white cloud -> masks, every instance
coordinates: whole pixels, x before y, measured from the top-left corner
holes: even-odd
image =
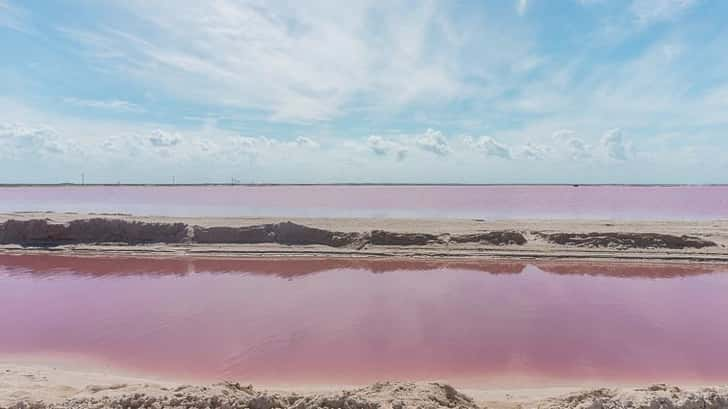
[[[528,0],[517,0],[516,5],[516,10],[519,15],[523,15],[526,13],[528,6]]]
[[[608,158],[618,160],[626,160],[629,158],[631,149],[631,143],[625,140],[621,129],[616,128],[605,132],[600,141],[601,144],[605,151]]]
[[[63,101],[70,104],[81,107],[123,112],[144,112],[145,110],[140,106],[131,102],[122,100],[98,100],[88,99],[70,98],[64,98]]]
[[[12,5],[6,0],[0,0],[0,28],[4,27],[12,30],[21,31],[27,31],[25,19],[26,12],[22,9],[14,5]]]
[[[497,141],[491,137],[487,136],[482,136],[477,139],[467,138],[465,143],[489,156],[492,156],[507,159],[511,159],[512,157],[510,149],[506,146]]]
[[[568,157],[575,160],[585,159],[591,157],[590,146],[585,143],[583,139],[577,137],[575,131],[565,129],[555,131],[552,135],[552,137],[557,145],[559,150],[565,154]]]
[[[523,27],[500,25],[487,14],[474,14],[464,21],[451,3],[365,0],[351,4],[324,0],[314,3],[243,2],[232,0],[219,0],[210,4],[189,0],[163,0],[151,2],[139,1],[115,2],[125,19],[99,22],[100,29],[91,29],[78,25],[61,27],[59,32],[81,46],[82,54],[104,71],[117,71],[126,78],[160,90],[175,98],[227,108],[262,111],[268,120],[298,123],[326,120],[362,111],[380,113],[402,112],[403,108],[436,106],[444,102],[471,97],[480,92],[497,92],[501,86],[496,77],[504,73],[517,77],[525,74],[518,66],[524,60],[526,69],[538,60],[531,51],[532,41],[525,37]],[[467,84],[476,79],[481,85]]]
[[[448,155],[451,151],[450,146],[445,136],[439,131],[428,128],[424,133],[417,138],[416,142],[418,147],[426,151],[442,156]]]
[[[578,138],[571,138],[566,141],[566,147],[568,155],[573,159],[584,159],[588,158],[592,156],[589,150],[589,146],[582,140]]]
[[[182,138],[180,134],[176,132],[169,132],[161,130],[155,130],[149,135],[147,139],[152,146],[157,147],[171,147],[179,144],[182,142]]]
[[[208,5],[193,1],[126,2],[117,4],[138,17],[142,29],[132,34],[113,22],[108,30],[92,31],[66,27],[61,31],[86,47],[94,58],[154,85],[161,85],[181,97],[267,111],[274,120],[322,120],[337,116],[352,98],[366,96],[379,103],[407,104],[430,98],[449,99],[457,96],[461,85],[458,71],[449,57],[455,52],[457,36],[441,36],[448,46],[435,48],[428,46],[432,33],[445,30],[445,13],[438,13],[436,3],[423,3],[413,9],[410,3],[367,1],[347,5],[295,3],[283,7],[267,2],[254,4],[227,0],[220,0]],[[371,15],[378,15],[376,24],[372,25]],[[455,33],[462,28],[447,26]]]
[[[630,10],[641,24],[649,24],[674,19],[697,2],[696,0],[634,0],[630,6]]]
[[[298,136],[295,140],[295,142],[296,146],[306,148],[319,148],[319,143],[311,138],[303,136]]]
[[[394,153],[398,161],[401,161],[405,159],[407,155],[408,149],[401,144],[377,135],[370,135],[367,140],[367,146],[375,155],[382,156],[386,156]]]
[[[25,153],[48,154],[52,155],[57,154],[64,154],[76,150],[73,144],[73,142],[61,137],[53,128],[45,126],[30,126],[25,124],[11,123],[0,124],[0,138],[7,147],[8,153],[12,154],[12,150]]]
[[[381,136],[373,135],[368,138],[367,142],[370,149],[377,155],[383,156],[388,154],[391,148],[390,146],[391,142],[385,140]]]
[[[530,142],[525,145],[521,147],[520,154],[523,158],[533,160],[540,160],[545,159],[550,151],[550,147],[536,145]]]

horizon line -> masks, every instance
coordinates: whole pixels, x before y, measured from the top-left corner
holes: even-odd
[[[728,183],[404,183],[394,182],[390,183],[382,182],[343,182],[341,183],[82,183],[0,183],[0,187],[110,187],[114,186],[125,187],[180,187],[213,186],[269,187],[280,186],[466,186],[564,186],[579,187],[612,186],[635,187],[686,187],[690,186],[719,187],[728,186]]]

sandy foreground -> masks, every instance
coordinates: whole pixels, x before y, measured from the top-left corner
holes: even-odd
[[[474,258],[644,260],[728,263],[728,220],[702,221],[542,220],[402,219],[232,218],[194,218],[146,217],[121,214],[93,214],[20,212],[0,215],[0,252],[9,253],[47,252],[77,254],[191,255],[228,257],[265,256]]]
[[[361,387],[334,385],[310,387],[276,387],[254,386],[228,380],[206,385],[193,385],[176,381],[129,376],[91,367],[83,368],[33,362],[15,362],[0,359],[0,408],[237,408],[265,409],[280,408],[294,408],[303,409],[324,407],[341,409],[410,408],[617,408],[728,408],[728,386],[696,386],[682,387],[660,384],[653,385],[596,387],[590,386],[568,386],[519,389],[456,389],[442,382],[383,382]]]

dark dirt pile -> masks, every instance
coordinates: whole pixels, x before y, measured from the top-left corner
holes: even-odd
[[[544,237],[551,243],[563,245],[570,245],[582,247],[636,248],[646,249],[647,248],[664,248],[671,249],[700,248],[716,246],[714,242],[687,235],[678,236],[666,234],[650,233],[624,233],[614,232],[612,233],[563,233],[541,234]]]
[[[445,244],[449,241],[456,243],[474,242],[494,245],[525,244],[526,240],[521,233],[509,231],[493,231],[451,237],[447,234],[437,235],[422,233],[406,233],[375,230],[368,232],[340,232],[310,227],[290,222],[286,222],[237,227],[226,226],[214,227],[190,226],[183,223],[152,223],[102,218],[73,220],[67,224],[53,223],[44,219],[35,219],[22,221],[10,220],[0,224],[0,244],[17,244],[25,246],[52,246],[68,244],[123,243],[133,244],[148,243],[250,244],[273,243],[288,245],[324,245],[334,247],[350,246],[356,248],[362,248],[368,244],[390,246],[426,245],[433,243]]]
[[[72,221],[66,224],[51,223],[47,220],[37,219],[24,221],[10,220],[0,224],[0,244],[10,244],[33,245],[37,246],[82,243],[116,242],[133,244],[158,242],[175,243],[185,241],[188,235],[186,223],[151,223],[102,218],[93,218]]]
[[[470,234],[465,234],[452,236],[450,240],[457,243],[481,243],[495,245],[524,245],[527,241],[523,234],[513,231],[488,231],[490,232],[485,232]]]
[[[301,245],[316,244],[339,247],[357,243],[363,239],[359,233],[350,233],[338,232],[304,226],[290,222],[239,227],[207,227],[193,226],[193,241],[199,243],[233,243],[240,244],[273,243],[292,245]]]
[[[77,219],[66,223],[54,223],[46,219],[8,220],[0,224],[0,244],[17,244],[25,246],[54,246],[68,244],[124,243],[131,244],[158,243],[243,244],[272,243],[287,245],[320,245],[361,249],[368,245],[389,246],[423,246],[433,244],[441,245],[471,243],[499,246],[508,245],[525,245],[528,239],[520,232],[503,230],[451,235],[447,233],[435,234],[378,230],[359,232],[343,232],[326,230],[289,222],[274,223],[239,227],[225,226],[213,227],[191,226],[184,223],[157,223],[106,218]],[[535,232],[534,234],[552,244],[582,247],[600,247],[616,249],[697,249],[716,246],[715,242],[694,236],[653,233],[606,232],[580,233],[549,233]]]
[[[370,234],[369,240],[371,244],[378,245],[424,245],[431,243],[438,242],[439,240],[438,236],[430,234],[418,233],[404,233],[390,232],[382,230],[373,230]]]

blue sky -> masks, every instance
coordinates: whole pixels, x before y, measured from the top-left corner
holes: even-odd
[[[84,172],[87,182],[111,183],[165,182],[225,182],[234,177],[242,182],[598,183],[727,183],[728,167],[728,2],[717,0],[651,0],[351,1],[186,1],[0,0],[0,182],[76,182]]]

